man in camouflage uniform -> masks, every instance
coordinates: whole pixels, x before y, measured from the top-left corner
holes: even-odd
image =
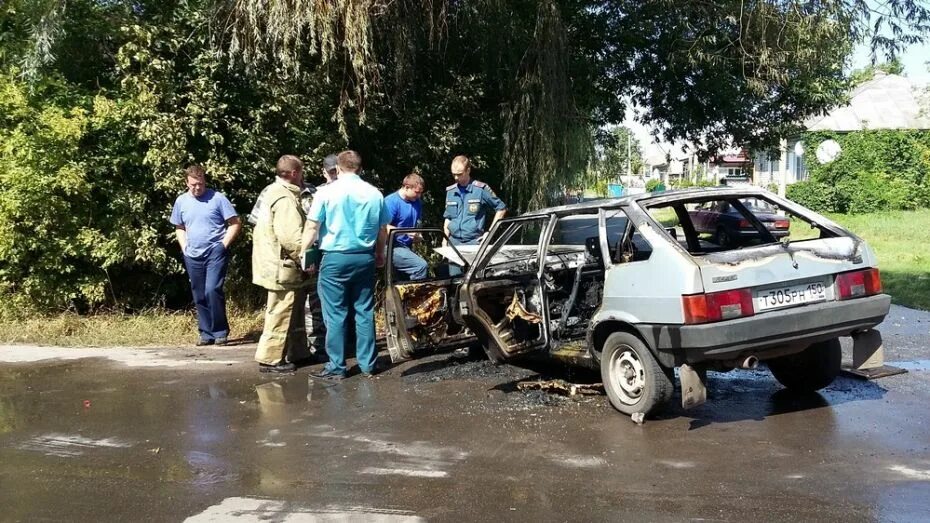
[[[268,295],[263,330],[255,356],[260,372],[292,373],[296,368],[295,363],[308,360],[307,339],[304,321],[305,288],[310,283],[302,267],[303,248],[301,242],[306,215],[299,198],[303,185],[303,164],[296,156],[285,155],[278,160],[276,168],[277,179],[262,191],[248,219],[254,224],[252,261],[253,283],[267,289]]]

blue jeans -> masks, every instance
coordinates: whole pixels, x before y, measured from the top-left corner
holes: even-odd
[[[463,275],[463,267],[456,264],[449,262],[449,273],[450,277],[455,277]],[[476,245],[479,243],[477,238],[472,240],[467,241],[463,241],[455,238],[450,238],[450,242],[452,246],[467,245]]]
[[[208,340],[227,337],[229,333],[229,327],[226,312],[224,287],[228,264],[228,253],[221,243],[217,243],[209,248],[202,256],[194,258],[183,256],[189,276],[193,297],[197,312],[199,332],[201,339]]]
[[[361,372],[369,372],[374,369],[376,357],[374,312],[375,258],[373,253],[346,253],[330,251],[323,256],[318,279],[318,288],[326,330],[325,348],[330,361],[325,368],[332,372],[346,374],[345,359],[349,310],[353,311],[355,327],[356,356]]]
[[[428,266],[427,262],[410,248],[405,246],[395,245],[392,251],[392,262],[394,269],[404,276],[409,280],[421,280],[427,278]]]

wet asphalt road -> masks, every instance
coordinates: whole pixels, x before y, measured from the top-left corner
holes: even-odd
[[[709,404],[686,412],[676,407],[640,427],[611,409],[602,395],[575,399],[515,389],[519,381],[539,375],[591,382],[597,376],[537,365],[495,367],[483,361],[453,362],[442,354],[400,365],[372,381],[357,376],[335,385],[314,383],[304,369],[289,377],[261,376],[249,361],[250,347],[160,350],[0,348],[0,520],[295,521],[544,520],[713,521],[930,521],[930,314],[895,308],[883,327],[888,361],[911,369],[908,374],[868,382],[842,377],[821,394],[799,398],[786,394],[765,370],[711,374]]]

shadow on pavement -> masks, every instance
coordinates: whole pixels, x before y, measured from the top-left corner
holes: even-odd
[[[689,411],[682,408],[680,402],[680,391],[677,390],[669,408],[658,415],[654,419],[692,418],[690,431],[713,424],[738,422],[750,420],[761,421],[769,417],[838,406],[850,402],[879,400],[888,391],[874,382],[839,377],[828,387],[818,392],[808,393],[795,392],[782,388],[766,370],[751,371],[733,371],[729,373],[712,373],[708,381],[708,402]]]
[[[680,392],[676,378],[676,391],[667,408],[650,417],[655,420],[667,420],[679,418],[691,418],[691,430],[714,424],[729,423],[751,420],[761,421],[769,417],[836,406],[851,402],[880,400],[887,391],[874,382],[838,377],[831,386],[816,393],[801,394],[784,389],[765,368],[754,370],[735,370],[726,373],[710,372],[708,378],[708,400],[704,405],[688,410],[681,408]],[[522,396],[530,393],[519,390],[518,384],[525,381],[561,379],[573,384],[592,384],[601,382],[600,373],[595,370],[569,366],[550,360],[525,359],[503,364],[495,364],[484,358],[455,359],[448,355],[436,355],[405,369],[401,374],[405,381],[422,383],[455,380],[484,382],[488,391],[496,391],[509,395]]]

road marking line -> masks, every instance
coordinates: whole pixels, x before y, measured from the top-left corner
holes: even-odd
[[[221,503],[209,507],[202,512],[186,519],[190,523],[238,521],[272,521],[284,523],[361,521],[379,523],[418,523],[426,520],[417,516],[411,511],[398,509],[352,506],[329,505],[322,507],[309,507],[286,501],[244,497],[225,498]]]
[[[912,479],[923,481],[930,481],[930,470],[922,470],[914,469],[901,465],[889,466],[889,470],[897,472]]]

